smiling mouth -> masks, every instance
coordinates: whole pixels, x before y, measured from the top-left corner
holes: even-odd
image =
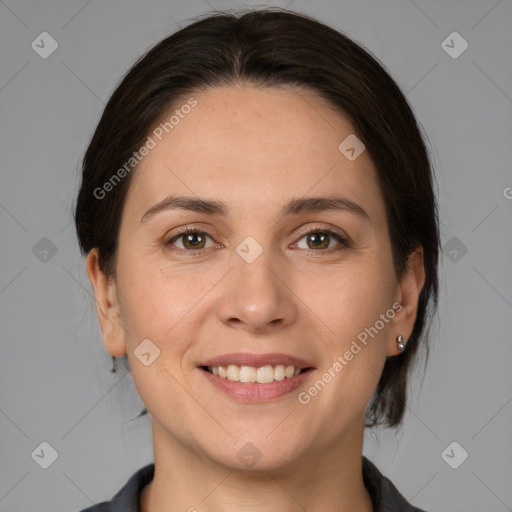
[[[233,365],[225,366],[200,366],[201,369],[214,375],[220,378],[235,382],[248,383],[258,383],[263,384],[289,379],[314,369],[309,367],[305,368],[300,368],[289,365],[266,365],[258,367]]]

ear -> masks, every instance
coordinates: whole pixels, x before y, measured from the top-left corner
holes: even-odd
[[[423,259],[423,248],[419,246],[409,255],[405,272],[399,284],[399,294],[398,301],[402,307],[393,320],[393,326],[391,330],[391,336],[388,341],[387,352],[387,356],[396,356],[402,352],[398,347],[396,339],[399,334],[407,341],[412,333],[417,315],[419,296],[425,281],[425,275]]]
[[[89,278],[94,291],[96,306],[101,330],[103,335],[105,347],[111,355],[118,357],[123,356],[126,352],[126,348],[125,331],[123,327],[116,287],[115,279],[111,276],[107,277],[100,267],[97,248],[93,248],[89,253],[86,262],[86,267]]]

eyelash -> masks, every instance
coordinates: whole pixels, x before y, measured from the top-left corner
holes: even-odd
[[[313,249],[301,249],[309,253],[312,253],[316,255],[320,254],[337,252],[345,248],[351,247],[351,244],[349,240],[341,235],[329,229],[324,229],[315,228],[301,233],[299,240],[296,243],[306,236],[314,234],[327,234],[340,243],[333,248],[317,250]],[[206,235],[213,240],[213,237],[207,232],[196,229],[191,229],[187,228],[174,236],[165,242],[165,246],[174,252],[181,253],[188,253],[189,256],[200,256],[211,248],[204,248],[199,250],[175,248],[170,248],[173,242],[187,235],[196,234]]]

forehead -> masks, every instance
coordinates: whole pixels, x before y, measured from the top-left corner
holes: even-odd
[[[374,166],[366,151],[351,162],[338,147],[348,137],[355,137],[352,124],[327,102],[309,91],[284,89],[258,89],[250,87],[220,87],[195,93],[177,102],[150,134],[155,145],[138,165],[126,200],[137,212],[172,194],[181,194],[218,197],[240,210],[250,206],[252,213],[265,212],[274,204],[280,206],[289,197],[342,193],[368,210],[383,208]],[[191,104],[190,97],[197,103],[191,109],[182,107]],[[174,115],[171,123],[165,124]]]

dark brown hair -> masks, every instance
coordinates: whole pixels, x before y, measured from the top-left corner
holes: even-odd
[[[137,61],[118,85],[107,104],[83,159],[82,180],[76,203],[75,221],[81,252],[85,255],[93,248],[98,247],[101,268],[108,275],[115,275],[115,260],[123,205],[134,171],[126,174],[105,197],[99,197],[97,192],[132,156],[145,142],[150,131],[178,101],[195,92],[219,86],[244,84],[265,88],[288,87],[312,91],[326,100],[351,122],[357,135],[363,142],[378,172],[378,179],[385,201],[394,265],[399,279],[406,269],[408,255],[419,245],[423,246],[426,280],[420,295],[416,321],[405,352],[387,359],[375,393],[367,409],[368,426],[383,423],[391,427],[401,423],[405,411],[407,375],[420,343],[425,346],[428,357],[427,323],[437,304],[439,236],[433,173],[422,134],[406,98],[381,64],[365,50],[343,34],[305,15],[275,8],[240,12],[227,11],[210,14],[194,22],[158,43]]]

